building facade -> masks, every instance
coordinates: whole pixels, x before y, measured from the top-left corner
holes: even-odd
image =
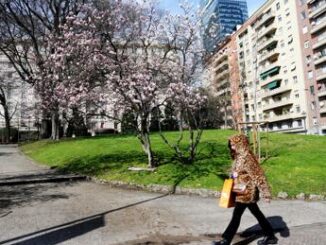
[[[16,71],[5,55],[0,53],[0,84],[2,96],[4,97],[7,105],[11,120],[11,127],[17,129],[20,133],[22,138],[23,133],[27,134],[27,132],[34,132],[38,130],[37,127],[40,119],[36,112],[37,100],[33,89],[30,85],[25,82],[21,80]],[[0,127],[1,129],[5,128],[6,123],[5,122],[3,105],[0,108]],[[0,135],[0,141],[3,142],[4,135]]]
[[[239,90],[242,95],[243,122],[266,122],[265,129],[270,131],[292,133],[326,134],[326,20],[326,0],[268,0],[233,34],[236,44],[236,51],[238,55],[237,63],[231,66],[238,66],[240,83]],[[216,59],[220,59],[218,52]],[[231,84],[235,82],[231,80]]]
[[[208,87],[210,92],[217,98],[217,105],[220,117],[220,128],[237,128],[242,121],[242,113],[243,107],[241,97],[241,91],[239,90],[240,84],[240,76],[238,64],[238,58],[236,50],[236,41],[235,36],[225,38],[224,42],[219,47],[216,53],[209,59],[207,69],[210,74]]]
[[[313,77],[313,83],[310,84],[310,92],[313,98],[311,98],[311,107],[315,113],[313,116],[313,120],[317,131],[318,131],[322,134],[326,134],[326,0],[313,0],[303,1],[303,0],[298,3],[302,10],[300,14],[301,18],[306,20],[307,25],[302,28],[308,28],[309,34],[304,42],[309,42],[309,46],[310,54],[305,57],[307,62],[311,63],[310,70],[309,68],[307,74]]]
[[[248,17],[247,3],[246,0],[201,0],[200,4],[201,8],[203,26],[204,28],[203,32],[204,46],[206,50],[211,51],[215,50],[217,44],[222,41],[228,35],[229,35],[235,31],[237,26],[244,23]]]

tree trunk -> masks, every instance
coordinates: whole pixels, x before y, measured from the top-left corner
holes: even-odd
[[[153,152],[151,146],[150,138],[148,133],[141,135],[142,141],[142,147],[146,154],[147,154],[148,160],[148,168],[153,168],[157,167],[157,165],[154,159]]]
[[[58,113],[56,112],[52,112],[51,119],[52,126],[51,135],[51,139],[54,140],[59,140],[59,132]]]
[[[148,168],[153,168],[157,167],[156,161],[155,161],[153,152],[151,146],[151,142],[149,132],[148,118],[146,117],[142,119],[141,120],[141,124],[140,133],[139,137],[142,145],[143,150],[144,150],[148,157]]]
[[[7,105],[3,106],[4,111],[5,123],[6,128],[5,143],[10,143],[11,141],[10,136],[11,138],[11,128],[10,117],[9,110]]]

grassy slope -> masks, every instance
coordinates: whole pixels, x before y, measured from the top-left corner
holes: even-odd
[[[227,145],[227,138],[235,132],[231,131],[209,130],[204,132],[198,160],[194,165],[185,167],[175,163],[172,152],[162,142],[158,135],[153,135],[152,140],[155,151],[160,159],[161,165],[155,173],[131,172],[126,169],[131,166],[146,166],[146,157],[143,153],[137,139],[133,136],[116,136],[71,140],[56,142],[42,141],[22,146],[23,151],[37,161],[52,166],[57,166],[65,170],[83,173],[109,180],[119,180],[129,182],[145,184],[177,184],[187,187],[220,189],[230,164],[230,160]],[[280,191],[287,191],[291,196],[302,192],[309,193],[326,194],[326,137],[273,134],[269,134],[269,158],[262,163],[272,187],[274,194]],[[263,153],[267,151],[267,144],[266,135],[263,135],[262,143],[263,147]],[[176,138],[178,133],[168,133],[169,138]]]

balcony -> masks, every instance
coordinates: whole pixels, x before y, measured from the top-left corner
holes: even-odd
[[[216,75],[215,80],[215,81],[219,81],[229,76],[229,70],[227,69],[225,70],[220,73]]]
[[[218,90],[218,93],[217,91],[216,96],[221,96],[231,92],[231,89],[229,88],[225,88],[227,89]]]
[[[308,0],[307,3],[307,4],[311,4],[315,2],[317,0]]]
[[[319,74],[317,74],[316,80],[317,82],[321,81],[326,80],[326,72],[322,72]]]
[[[319,113],[322,114],[326,113],[326,107],[322,107],[324,108],[320,108]]]
[[[222,68],[228,69],[228,63],[226,59],[225,61],[224,61],[221,63],[216,67],[214,68],[216,69],[214,69],[216,73],[220,73],[219,72],[221,69],[223,72],[224,69]]]
[[[317,42],[312,46],[314,50],[318,49],[323,46],[326,45],[326,35],[323,36],[318,38]]]
[[[322,64],[326,61],[326,55],[322,56],[323,55],[318,55],[317,57],[316,55],[314,62],[315,66]]]
[[[301,114],[295,113],[286,113],[288,114],[276,115],[271,116],[264,118],[269,122],[275,122],[280,121],[289,120],[297,118],[301,118],[306,117]]]
[[[259,57],[259,63],[262,63],[268,59],[271,58],[278,56],[280,53],[279,49],[277,48],[272,49],[274,50],[266,51],[268,50],[263,51],[263,52]]]
[[[225,90],[226,84],[228,88],[229,86],[230,88],[230,84],[228,79],[224,79],[224,80],[217,81],[216,85],[217,89],[217,90],[221,91],[219,90]]]
[[[274,18],[275,18],[275,14],[272,10],[270,13],[265,13],[260,20],[259,19],[256,23],[257,27],[256,25],[256,30],[258,29],[268,21]]]
[[[291,91],[292,90],[292,86],[288,85],[282,87],[280,87],[276,89],[272,90],[264,91],[262,94],[262,98],[265,98],[273,96],[279,94]]]
[[[215,60],[215,64],[218,65],[219,65],[219,64],[224,62],[224,59],[227,60],[228,56],[229,55],[225,52],[223,53],[216,58]]]
[[[279,73],[281,67],[277,64],[276,63],[275,61],[274,63],[272,63],[263,67],[260,67],[263,69],[258,73],[260,73],[260,77],[263,81],[261,82],[266,82],[264,81],[271,75],[276,75],[276,73]]]
[[[315,18],[319,16],[325,12],[326,10],[326,4],[319,4],[319,6],[317,6],[313,9],[310,9],[309,12],[310,12],[309,15],[310,20],[311,18]]]
[[[311,30],[311,34],[314,34],[318,32],[326,27],[326,18],[324,18],[322,22],[315,25],[313,27]]]
[[[289,98],[284,97],[281,101],[277,101],[263,106],[263,111],[266,111],[281,107],[288,106],[293,104],[293,101]]]
[[[268,39],[261,39],[263,40],[259,42],[262,43],[258,45],[257,50],[259,52],[263,51],[265,49],[273,46],[273,45],[277,46],[276,45],[278,41],[277,42],[277,38],[278,37],[274,36]]]
[[[258,33],[258,40],[265,36],[265,35],[270,34],[276,31],[277,29],[275,25],[275,23],[273,23],[267,27],[261,29]]]
[[[326,89],[323,90],[318,92],[318,97],[322,97],[326,96]]]
[[[282,80],[282,78],[281,74],[280,74],[273,76],[269,77],[265,80],[261,80],[261,87],[263,87],[273,82],[280,81]]]

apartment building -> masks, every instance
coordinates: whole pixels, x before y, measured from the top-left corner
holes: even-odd
[[[239,89],[242,94],[243,112],[243,122],[266,122],[266,130],[277,132],[319,134],[326,134],[326,64],[325,52],[326,52],[325,24],[326,1],[322,0],[268,0],[244,23],[242,27],[232,35],[235,39],[238,56],[238,64],[240,84]],[[218,60],[223,58],[218,53],[214,59]],[[231,84],[235,82],[231,80]]]
[[[309,34],[305,42],[306,47],[309,43],[310,49],[310,54],[305,57],[307,62],[311,63],[311,69],[308,70],[309,77],[313,77],[314,83],[310,85],[310,91],[313,98],[311,98],[311,107],[315,113],[314,115],[315,125],[321,134],[326,134],[326,0],[313,0],[303,1],[299,1],[299,7],[301,7],[301,18],[306,20],[309,31]]]
[[[220,128],[236,128],[242,121],[242,109],[241,91],[239,90],[240,84],[240,76],[238,64],[238,57],[236,49],[237,47],[235,36],[230,36],[225,39],[223,43],[221,43],[216,53],[208,60],[208,71],[210,74],[208,87],[209,85],[210,90],[217,98],[219,114],[221,116],[220,121]]]

